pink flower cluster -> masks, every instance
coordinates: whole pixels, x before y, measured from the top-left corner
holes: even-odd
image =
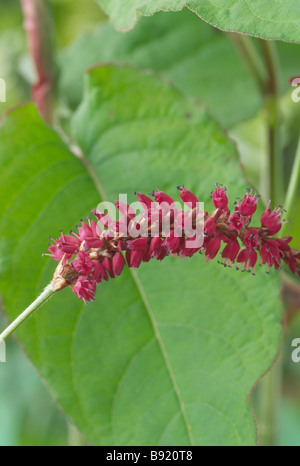
[[[85,302],[94,300],[97,284],[121,274],[126,264],[131,268],[136,268],[153,258],[161,261],[169,254],[188,258],[199,252],[205,254],[207,262],[215,258],[220,251],[224,266],[232,266],[235,262],[238,268],[255,274],[255,267],[260,255],[260,265],[266,264],[268,274],[271,266],[278,270],[286,262],[292,273],[300,273],[300,251],[290,247],[291,237],[275,238],[285,221],[281,218],[284,212],[282,208],[270,209],[270,202],[260,217],[260,227],[251,226],[252,217],[256,211],[259,197],[249,189],[242,199],[236,201],[232,213],[228,207],[228,200],[226,188],[217,184],[211,195],[214,208],[212,213],[202,212],[199,207],[199,200],[195,195],[183,186],[179,186],[180,198],[189,209],[181,209],[170,196],[161,191],[152,192],[150,197],[140,193],[136,193],[143,210],[138,217],[132,207],[117,200],[114,204],[120,213],[117,221],[104,212],[92,210],[96,220],[82,221],[77,233],[72,232],[68,235],[61,234],[49,248],[50,256],[59,263],[60,289],[66,286],[72,286],[75,294]]]

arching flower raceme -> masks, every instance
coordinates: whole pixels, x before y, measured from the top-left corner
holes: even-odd
[[[142,213],[138,216],[131,206],[119,201],[114,202],[120,217],[117,222],[106,213],[93,210],[96,220],[82,221],[77,233],[71,231],[69,236],[63,234],[49,246],[49,256],[59,263],[54,276],[57,291],[67,286],[72,287],[74,293],[85,302],[94,300],[97,284],[119,276],[127,263],[128,268],[138,268],[142,263],[155,259],[162,262],[168,255],[178,256],[183,258],[190,257],[197,253],[204,253],[207,263],[212,260],[220,253],[223,266],[237,265],[237,269],[255,274],[255,268],[260,256],[260,264],[266,266],[267,274],[272,266],[277,270],[285,263],[293,273],[300,275],[300,251],[290,247],[291,237],[276,237],[285,222],[283,218],[284,210],[280,207],[270,210],[270,201],[260,217],[260,226],[252,226],[252,219],[257,209],[259,197],[249,189],[242,199],[235,202],[233,213],[230,212],[226,188],[217,184],[211,194],[214,210],[210,213],[201,211],[200,204],[196,195],[183,186],[178,186],[183,209],[164,191],[155,191],[149,196],[139,193],[135,193],[142,208]]]

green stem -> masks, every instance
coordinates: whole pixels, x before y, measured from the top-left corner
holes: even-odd
[[[299,185],[300,173],[300,137],[299,139],[297,149],[290,178],[289,184],[287,192],[284,206],[287,211],[287,219],[291,216],[293,205]],[[281,234],[283,237],[287,226],[287,224],[284,224],[281,230]]]
[[[231,33],[229,35],[254,81],[263,101],[263,110],[267,129],[268,149],[268,173],[262,175],[268,197],[275,203],[284,203],[283,162],[281,148],[281,136],[280,132],[281,116],[279,101],[280,93],[280,72],[279,61],[275,42],[263,40],[259,40],[261,48],[262,54],[260,54],[252,39],[241,34]],[[268,201],[268,199],[263,200]]]
[[[279,99],[280,99],[280,78],[279,62],[275,42],[260,40],[261,48],[267,72],[266,88],[264,102],[264,110],[267,127],[268,137],[268,147],[269,173],[265,178],[268,182],[269,199],[276,204],[284,202],[283,163],[283,158],[281,146],[281,119]],[[274,446],[278,444],[278,421],[281,396],[282,360],[280,353],[278,358],[271,369],[264,377],[258,386],[258,409],[260,440],[260,445],[265,446]]]
[[[258,90],[263,97],[265,96],[266,82],[266,73],[265,69],[264,64],[258,51],[254,44],[252,39],[246,35],[234,33],[228,33],[228,34],[235,46],[240,56],[244,62],[254,81]]]
[[[277,429],[278,423],[278,410],[280,405],[281,391],[282,361],[282,356],[281,353],[271,370],[262,381],[260,389],[261,405],[261,412],[260,410],[261,421],[260,425],[262,432],[262,445],[267,446],[277,445],[278,435]],[[297,149],[291,174],[285,202],[285,206],[287,211],[287,219],[290,216],[293,206],[299,184],[300,172],[300,137],[299,139]],[[286,223],[281,227],[280,236],[284,236],[288,223]]]
[[[283,159],[281,147],[281,116],[279,98],[280,100],[280,72],[279,61],[275,42],[263,40],[260,40],[261,47],[267,72],[267,76],[265,96],[264,109],[267,126],[268,135],[269,169],[269,196],[273,203],[284,203],[283,164]]]
[[[55,293],[52,283],[50,283],[44,290],[38,298],[26,309],[0,334],[0,342],[2,342],[8,338],[17,328],[37,310]]]
[[[280,77],[279,62],[275,42],[260,40],[263,63],[259,53],[251,39],[245,36],[234,34],[230,35],[237,49],[244,61],[255,82],[263,101],[263,108],[268,136],[268,173],[265,174],[264,179],[266,186],[267,197],[275,203],[284,203],[283,162],[281,147],[281,117],[279,100],[280,98]],[[258,412],[260,444],[266,446],[277,444],[278,436],[278,407],[280,406],[281,388],[281,359],[280,356],[272,368],[261,381],[257,387],[258,403]],[[292,182],[289,196],[293,196],[293,191],[297,188],[293,185],[297,184],[296,177],[294,173],[295,178]]]
[[[264,377],[258,385],[259,407],[258,417],[259,427],[259,442],[260,446],[274,446],[278,445],[278,441],[279,411],[281,395],[282,359],[281,353],[278,358],[268,373]]]

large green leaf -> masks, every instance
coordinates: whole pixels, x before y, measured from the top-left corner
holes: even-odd
[[[184,261],[174,258],[142,265],[137,272],[127,269],[116,279],[99,286],[96,302],[84,306],[69,289],[60,292],[19,329],[18,336],[60,405],[92,443],[106,445],[251,445],[256,444],[256,428],[248,401],[250,389],[270,366],[277,352],[281,333],[278,274],[267,276],[262,270],[255,276],[223,268],[217,263],[208,264],[198,255]],[[117,198],[119,193],[147,192],[158,187],[175,196],[175,186],[183,183],[199,195],[201,201],[209,202],[209,191],[216,180],[228,186],[232,199],[243,194],[245,188],[234,146],[201,106],[185,98],[176,90],[150,73],[141,73],[129,67],[104,66],[89,72],[84,101],[73,121],[74,136],[86,157],[84,164],[72,155],[56,133],[45,126],[32,106],[16,109],[2,124],[0,170],[1,202],[0,290],[7,314],[11,320],[27,305],[50,279],[54,269],[53,260],[39,257],[47,248],[47,234],[55,236],[60,228],[69,229],[100,200]]]
[[[83,83],[83,74],[86,68],[99,62],[126,62],[144,69],[151,69],[157,71],[175,84],[186,95],[197,97],[208,106],[213,115],[227,127],[231,126],[254,115],[260,106],[260,97],[231,40],[226,34],[221,34],[206,23],[202,22],[190,11],[185,10],[179,13],[171,13],[167,15],[160,13],[150,18],[142,18],[135,29],[125,34],[117,31],[109,24],[103,23],[80,38],[65,49],[59,56],[60,78],[60,95],[69,107],[74,108],[81,102]],[[294,63],[296,54],[293,54]]]
[[[89,67],[101,62],[129,63],[144,69],[151,69],[157,71],[176,85],[184,94],[198,98],[207,105],[211,112],[227,129],[254,116],[261,106],[261,98],[230,37],[226,33],[221,33],[204,22],[200,22],[191,11],[185,9],[177,13],[171,12],[167,15],[161,12],[151,17],[143,17],[134,29],[125,34],[117,31],[110,25],[105,22],[83,35],[60,52],[58,59],[60,74],[59,87],[61,100],[72,109],[77,107],[82,97],[84,71]],[[299,74],[298,58],[300,45],[278,42],[278,47],[282,76],[281,88],[284,93],[289,87],[288,78]],[[258,40],[253,39],[254,45],[259,50]]]
[[[222,30],[239,32],[267,39],[277,39],[294,42],[300,42],[300,36],[299,30],[300,22],[300,3],[296,0],[273,0],[267,3],[260,0],[214,0],[213,2],[209,0],[190,0],[186,1],[180,0],[98,0],[100,5],[110,17],[116,28],[123,30],[131,29],[135,24],[139,15],[144,15],[148,16],[161,10],[166,11],[178,11],[185,7],[190,9],[207,22]]]

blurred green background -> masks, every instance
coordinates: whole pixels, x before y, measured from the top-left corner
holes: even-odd
[[[213,33],[217,40],[207,53],[203,50],[197,59],[208,64],[203,70],[204,78],[193,83],[190,75],[188,84],[190,93],[195,89],[195,95],[208,105],[212,114],[225,125],[230,120],[229,133],[236,141],[241,153],[241,159],[251,180],[259,184],[257,171],[252,167],[261,165],[264,159],[265,145],[264,133],[261,129],[261,115],[259,111],[259,99],[253,90],[253,85],[235,51],[230,56],[230,70],[226,61],[222,60],[221,53],[231,47],[229,40],[218,39],[222,34],[199,20],[199,33],[210,38]],[[83,441],[51,398],[46,388],[19,345],[13,339],[9,339],[7,346],[7,362],[0,364],[0,446],[27,445],[68,445],[77,444]],[[30,100],[30,87],[34,77],[23,30],[20,4],[18,0],[0,0],[1,17],[0,30],[0,77],[5,79],[7,87],[7,103],[0,103],[0,114],[24,101]],[[285,335],[282,351],[283,366],[282,383],[282,400],[279,407],[279,444],[285,446],[300,446],[300,363],[293,363],[291,359],[291,343],[294,338],[300,338],[300,304],[299,291],[294,283],[285,289],[285,296],[289,304],[285,326]],[[107,18],[93,0],[51,0],[50,4],[54,21],[54,42],[57,53],[58,65],[65,56],[75,67],[77,62],[76,47],[72,46],[73,41],[88,33]],[[300,46],[292,44],[278,44],[283,70],[282,93],[282,103],[285,116],[285,136],[283,149],[286,153],[287,167],[289,167],[299,133],[300,106],[291,105],[288,77],[300,73],[299,56]],[[67,70],[60,87],[61,118],[67,117],[78,97],[67,95],[64,103],[64,93],[67,88],[70,77]],[[179,67],[175,71],[170,65],[168,75],[178,86],[183,80]],[[222,81],[223,77],[233,87],[232,95],[219,87],[217,83]],[[87,66],[97,62],[97,51],[87,51]],[[230,116],[230,107],[225,117],[225,110],[229,101],[242,110]],[[293,233],[299,241],[299,226],[300,216],[296,215],[294,221],[295,229]],[[150,63],[152,58],[136,54],[136,61]],[[215,58],[213,69],[209,69],[209,55],[213,53]],[[0,314],[0,328],[4,328],[6,324],[5,316]],[[118,55],[118,48],[112,46],[113,53],[112,60]],[[150,50],[154,55],[154,63],[160,47]],[[99,42],[99,49],[106,46]],[[193,65],[188,61],[187,70]],[[106,59],[110,58],[109,50],[106,55]],[[99,57],[104,56],[99,51]],[[74,88],[80,90],[80,85]]]
[[[69,421],[57,406],[51,397],[36,371],[18,344],[11,338],[6,344],[7,363],[0,363],[0,446],[56,446],[77,444],[83,441]],[[6,80],[6,103],[0,103],[0,116],[9,108],[22,102],[30,100],[30,88],[33,77],[32,67],[29,60],[26,40],[22,25],[23,20],[19,0],[0,0],[0,77]],[[57,50],[69,44],[76,38],[106,18],[94,1],[78,0],[52,0],[50,4],[54,19],[54,42]],[[0,328],[4,328],[7,324],[5,317],[0,313]]]

